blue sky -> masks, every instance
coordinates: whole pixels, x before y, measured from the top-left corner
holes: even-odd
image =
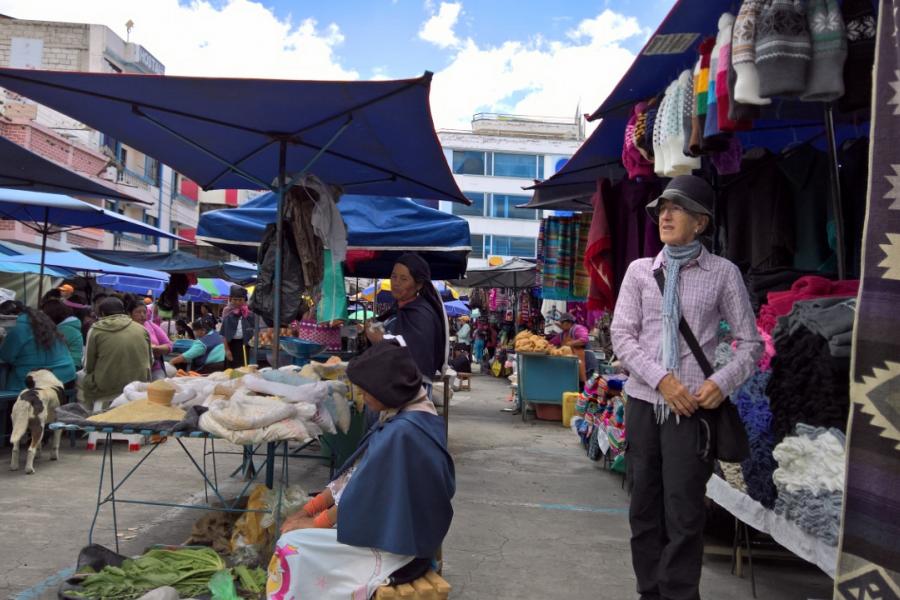
[[[452,55],[418,38],[417,33],[430,14],[424,0],[376,0],[372,1],[298,2],[290,0],[268,1],[262,3],[278,16],[295,22],[312,15],[321,23],[333,22],[338,24],[346,38],[339,51],[347,66],[357,70],[365,76],[377,68],[384,69],[393,77],[406,77],[418,74],[425,70],[438,71],[452,59]],[[561,39],[582,20],[594,17],[605,8],[636,18],[642,27],[654,29],[672,5],[673,0],[609,0],[605,1],[569,0],[562,2],[548,2],[544,0],[480,0],[476,2],[463,2],[464,12],[457,28],[459,37],[472,37],[478,44],[496,46],[510,40],[526,40],[537,35],[550,39]],[[622,45],[636,54],[642,46],[644,39],[633,38]]]
[[[0,12],[17,18],[104,24],[124,38],[126,21],[134,21],[131,40],[142,45],[165,65],[167,74],[302,79],[359,79],[412,77],[428,70],[435,72],[430,98],[437,127],[468,128],[472,113],[486,111],[563,117],[594,110],[612,89],[675,0],[567,0],[560,2],[529,0],[333,0],[326,2],[271,0],[0,0]]]

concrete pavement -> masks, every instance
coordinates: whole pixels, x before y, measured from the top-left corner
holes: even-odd
[[[554,423],[530,420],[523,425],[521,418],[499,411],[507,405],[508,386],[504,381],[476,375],[472,381],[472,392],[458,393],[451,404],[450,449],[456,463],[457,481],[454,524],[444,544],[445,576],[454,588],[450,598],[462,600],[513,599],[575,599],[628,600],[636,598],[628,548],[627,495],[621,488],[621,478],[605,471],[586,458],[574,433]],[[85,451],[83,440],[71,451],[65,438],[60,462],[36,461],[36,475],[8,471],[9,450],[0,451],[0,596],[23,599],[54,598],[57,581],[76,560],[79,549],[87,543],[87,532],[96,502],[101,453]],[[174,439],[164,443],[119,492],[119,498],[139,498],[162,502],[183,502],[203,496],[203,481]],[[191,510],[129,505],[118,510],[121,550],[126,553],[139,553],[151,543],[183,543],[199,513]],[[758,598],[769,600],[830,599],[831,581],[820,571],[801,562],[782,563],[757,561]],[[705,599],[752,599],[749,581],[731,576],[728,558],[709,557],[705,560],[702,591]],[[317,461],[293,460],[290,469],[290,480],[314,491],[327,481],[327,468]],[[239,462],[237,455],[217,456],[218,473],[225,489],[236,494],[242,483],[226,477]],[[144,453],[128,453],[121,442],[115,449],[115,471],[120,478]],[[95,542],[112,546],[111,511],[105,507],[95,532]],[[184,444],[201,462],[204,443],[188,439]]]

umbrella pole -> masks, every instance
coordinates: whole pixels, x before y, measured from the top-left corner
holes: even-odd
[[[278,179],[276,193],[277,197],[276,212],[276,246],[274,272],[274,291],[275,295],[273,308],[274,326],[272,349],[272,362],[270,366],[276,369],[279,367],[280,334],[281,322],[281,308],[282,268],[284,232],[283,227],[284,195],[285,191],[287,140],[283,139],[279,142],[279,156]]]
[[[832,203],[836,230],[836,249],[838,279],[846,279],[844,226],[840,185],[840,178],[832,106],[829,102],[824,109],[824,117],[827,137],[828,163],[830,175],[830,183]]]
[[[44,273],[48,231],[49,211],[49,207],[44,207],[44,213],[45,217],[44,222],[44,226],[42,230],[42,239],[39,275],[38,304],[40,304],[40,301],[43,295]]]

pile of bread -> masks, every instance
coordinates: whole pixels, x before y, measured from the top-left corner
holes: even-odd
[[[569,356],[573,355],[571,348],[567,346],[560,348],[555,348],[543,337],[526,330],[519,333],[515,339],[515,352],[548,354],[552,356]]]

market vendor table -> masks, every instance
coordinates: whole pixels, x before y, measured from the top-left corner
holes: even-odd
[[[579,392],[579,363],[577,358],[573,356],[552,356],[545,354],[520,352],[516,354],[518,379],[518,394],[523,422],[527,418],[527,403],[538,404],[549,404],[562,405],[563,394],[567,392]]]
[[[767,509],[744,493],[734,488],[719,476],[713,475],[707,484],[706,496],[712,500],[739,520],[759,531],[767,534],[785,548],[797,556],[816,565],[830,577],[834,578],[837,565],[837,548],[829,545],[799,528],[796,524],[771,510]]]
[[[237,508],[237,503],[248,491],[263,469],[257,469],[252,460],[261,444],[243,446],[244,469],[247,476],[245,485],[232,503],[227,502],[220,491],[217,472],[215,442],[218,438],[204,431],[182,431],[154,430],[125,426],[88,426],[58,423],[52,423],[49,428],[56,430],[78,431],[91,433],[98,432],[106,435],[101,464],[96,506],[89,532],[88,544],[93,543],[93,535],[101,507],[107,503],[111,505],[116,549],[118,553],[118,525],[116,505],[120,503],[179,508],[217,512],[245,513],[266,511]],[[190,505],[144,500],[124,499],[116,495],[119,490],[156,450],[161,443],[154,443],[140,460],[120,480],[116,481],[112,438],[113,433],[136,434],[147,436],[157,435],[161,438],[169,437],[175,440],[204,481],[205,504]],[[302,455],[298,453],[313,444],[316,440],[311,440],[289,452],[288,441],[266,442],[266,456],[263,466],[266,474],[265,483],[271,490],[274,486],[274,474],[276,459],[280,453],[282,461],[278,503],[281,504],[281,495],[288,482],[288,458],[328,458],[317,455]],[[184,438],[204,440],[202,465],[182,442]],[[221,505],[211,506],[209,500],[210,490]],[[109,492],[104,496],[103,490],[108,470]],[[208,472],[207,463],[208,455],[212,461],[212,479]],[[211,449],[207,452],[207,441]]]

